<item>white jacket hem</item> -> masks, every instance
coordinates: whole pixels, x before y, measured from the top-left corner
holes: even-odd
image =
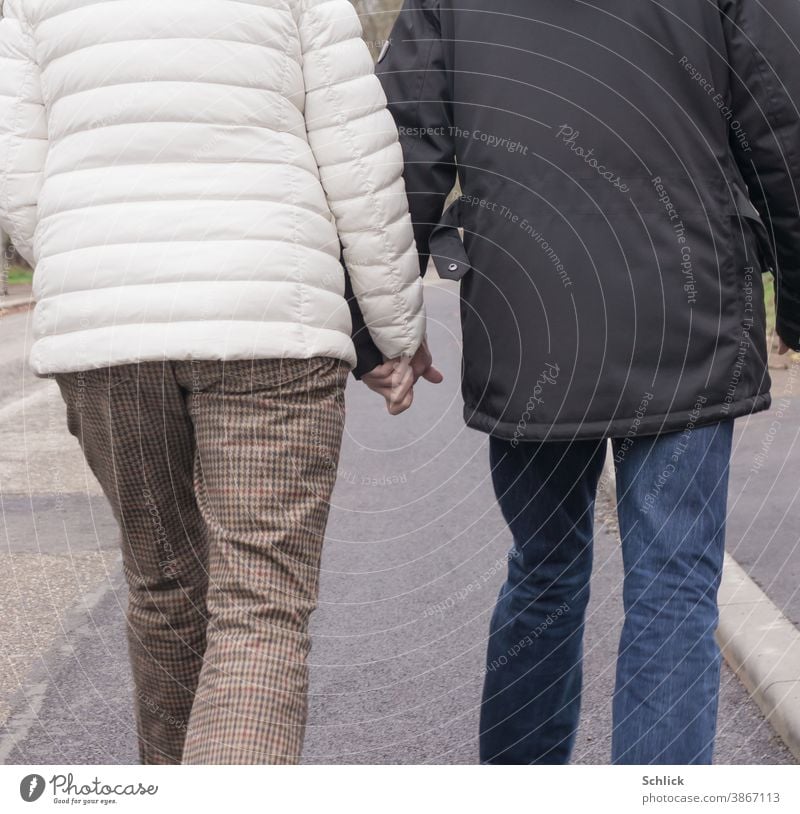
[[[356,364],[356,355],[352,340],[340,331],[286,323],[238,322],[202,322],[123,324],[43,337],[35,342],[31,351],[31,365],[36,375],[43,376],[135,363],[158,361],[218,360],[228,361],[246,359],[331,357],[340,359],[352,367]]]

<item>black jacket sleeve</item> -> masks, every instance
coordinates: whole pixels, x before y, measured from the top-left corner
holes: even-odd
[[[745,141],[732,139],[738,163],[748,185],[750,196],[768,227],[776,259],[777,330],[780,337],[793,349],[800,350],[800,71],[800,4],[795,0],[719,0],[726,34],[731,75],[732,107],[746,137]]]
[[[392,31],[387,49],[377,67],[377,72],[387,96],[390,110],[398,127],[405,163],[404,176],[417,247],[423,276],[428,265],[430,234],[441,217],[447,198],[455,183],[456,169],[451,90],[451,75],[448,64],[448,43],[443,39],[438,0],[405,0]]]
[[[447,198],[455,183],[456,171],[450,92],[450,78],[445,65],[446,47],[442,40],[438,0],[406,0],[391,33],[389,41],[378,63],[377,72],[399,131],[405,164],[404,176],[417,248],[420,256],[421,274],[425,274],[430,254],[429,243],[431,232],[441,217]],[[353,325],[353,339],[358,357],[354,375],[359,378],[383,362],[383,357],[372,341],[357,303],[347,280],[348,297]]]
[[[358,362],[352,372],[356,379],[361,380],[364,375],[383,363],[384,359],[382,354],[372,339],[357,300],[354,294],[350,278],[345,265],[345,294],[351,314],[352,328],[352,338],[355,348]]]

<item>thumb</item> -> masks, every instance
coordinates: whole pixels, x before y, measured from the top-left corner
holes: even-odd
[[[427,369],[422,375],[425,380],[432,383],[437,384],[442,383],[444,379],[443,375],[438,369],[431,365]]]

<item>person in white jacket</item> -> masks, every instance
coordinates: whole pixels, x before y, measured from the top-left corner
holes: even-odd
[[[308,620],[317,600],[319,558],[342,435],[344,384],[355,359],[342,256],[371,336],[387,361],[376,384],[396,413],[409,405],[414,377],[438,378],[424,344],[425,318],[417,257],[402,176],[403,154],[354,9],[347,0],[5,0],[0,28],[0,223],[35,270],[32,367],[39,376],[55,376],[66,403],[68,423],[119,519],[125,573],[129,584],[128,628],[135,687],[140,760],[144,763],[293,763],[300,758],[306,712]]]

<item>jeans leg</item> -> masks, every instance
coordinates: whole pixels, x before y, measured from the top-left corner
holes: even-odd
[[[714,636],[718,620],[717,594],[723,563],[728,480],[733,423],[732,419],[711,426],[637,440],[628,448],[615,442],[619,516],[625,573],[624,590],[625,621],[620,643],[613,711],[612,762],[619,764],[708,764],[712,762],[720,678],[720,652]]]
[[[582,639],[592,562],[593,514],[596,489],[605,454],[605,442],[528,443],[516,445],[492,437],[490,446],[493,480],[497,498],[515,541],[509,556],[508,579],[501,589],[491,623],[480,725],[480,756],[483,763],[514,764],[563,764],[569,761],[578,725],[582,679]]]

